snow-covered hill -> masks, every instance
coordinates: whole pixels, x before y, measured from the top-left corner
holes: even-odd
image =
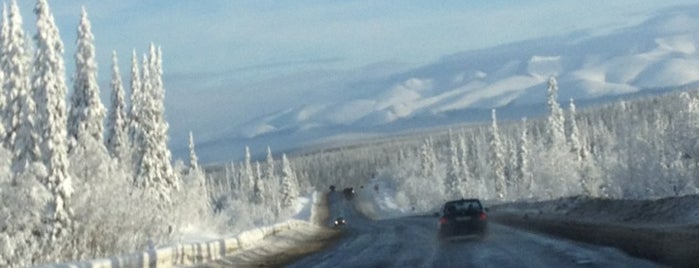
[[[532,40],[446,56],[432,64],[406,71],[372,76],[344,82],[306,101],[290,101],[288,106],[229,129],[207,137],[198,147],[202,159],[208,162],[241,157],[242,146],[249,145],[253,151],[261,152],[270,144],[276,151],[286,150],[327,139],[342,134],[343,138],[362,137],[423,127],[482,120],[486,120],[488,108],[499,108],[502,116],[535,115],[544,111],[543,104],[546,99],[546,80],[551,75],[557,76],[560,89],[560,102],[565,103],[570,97],[579,101],[604,99],[609,97],[660,89],[671,89],[699,82],[699,55],[696,50],[699,39],[699,5],[665,10],[639,25],[606,33],[573,32],[567,35]],[[289,96],[288,99],[303,99],[305,96]]]

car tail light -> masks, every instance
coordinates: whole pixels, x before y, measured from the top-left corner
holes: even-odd
[[[445,217],[441,217],[440,219],[439,217],[439,222],[440,224],[444,224],[448,222],[448,219]]]
[[[479,220],[486,220],[487,216],[485,213],[480,213],[479,218]]]

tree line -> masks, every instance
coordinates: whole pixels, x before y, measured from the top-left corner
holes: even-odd
[[[458,126],[428,134],[407,136],[369,141],[348,147],[328,148],[291,157],[300,173],[309,174],[310,184],[325,188],[332,184],[360,186],[370,185],[377,178],[390,183],[396,188],[397,202],[404,207],[428,211],[445,200],[463,197],[476,197],[495,202],[538,200],[580,195],[595,198],[616,198],[649,199],[698,193],[699,158],[697,142],[699,136],[699,98],[696,90],[691,89],[654,96],[639,97],[613,103],[588,107],[581,111],[577,110],[574,100],[569,100],[567,109],[562,109],[558,99],[558,84],[554,76],[546,82],[548,113],[546,117],[499,122],[494,108],[490,124]]]

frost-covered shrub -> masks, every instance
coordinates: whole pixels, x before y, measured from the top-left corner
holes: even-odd
[[[46,168],[41,163],[31,163],[22,174],[11,177],[4,173],[0,182],[0,267],[20,267],[30,265],[45,260],[47,253],[52,249],[44,247],[44,243],[46,227],[43,222],[48,203],[52,198],[50,191],[38,180],[47,176]],[[2,171],[7,172],[6,162],[2,164]],[[1,153],[6,153],[5,149],[0,149]],[[1,156],[0,159],[8,159]]]
[[[88,140],[83,140],[83,144],[89,144],[90,146],[76,146],[70,156],[70,168],[75,184],[75,193],[71,199],[74,212],[75,224],[74,237],[60,247],[63,252],[64,259],[84,259],[119,254],[144,249],[150,244],[165,244],[171,239],[172,223],[168,217],[167,207],[162,205],[160,200],[151,195],[144,188],[133,187],[133,178],[130,169],[118,165],[116,161],[108,155],[104,147],[93,144]]]
[[[225,217],[215,213],[205,184],[204,173],[200,171],[196,170],[186,173],[182,169],[182,184],[183,186],[181,190],[173,194],[173,206],[171,215],[173,216],[172,222],[177,225],[175,236],[176,238],[191,230],[207,230],[210,232],[224,233],[226,230],[225,221]]]

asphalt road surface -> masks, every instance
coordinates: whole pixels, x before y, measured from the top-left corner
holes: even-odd
[[[659,267],[659,265],[642,259],[633,258],[614,248],[595,246],[528,232],[493,223],[489,224],[489,234],[485,240],[475,239],[462,239],[441,243],[436,239],[437,219],[430,217],[410,217],[377,221],[370,220],[357,213],[351,200],[347,200],[339,193],[332,193],[328,196],[331,219],[340,215],[348,219],[341,238],[331,246],[321,251],[304,257],[286,266],[289,267],[469,267],[632,267],[636,268],[647,267]]]

